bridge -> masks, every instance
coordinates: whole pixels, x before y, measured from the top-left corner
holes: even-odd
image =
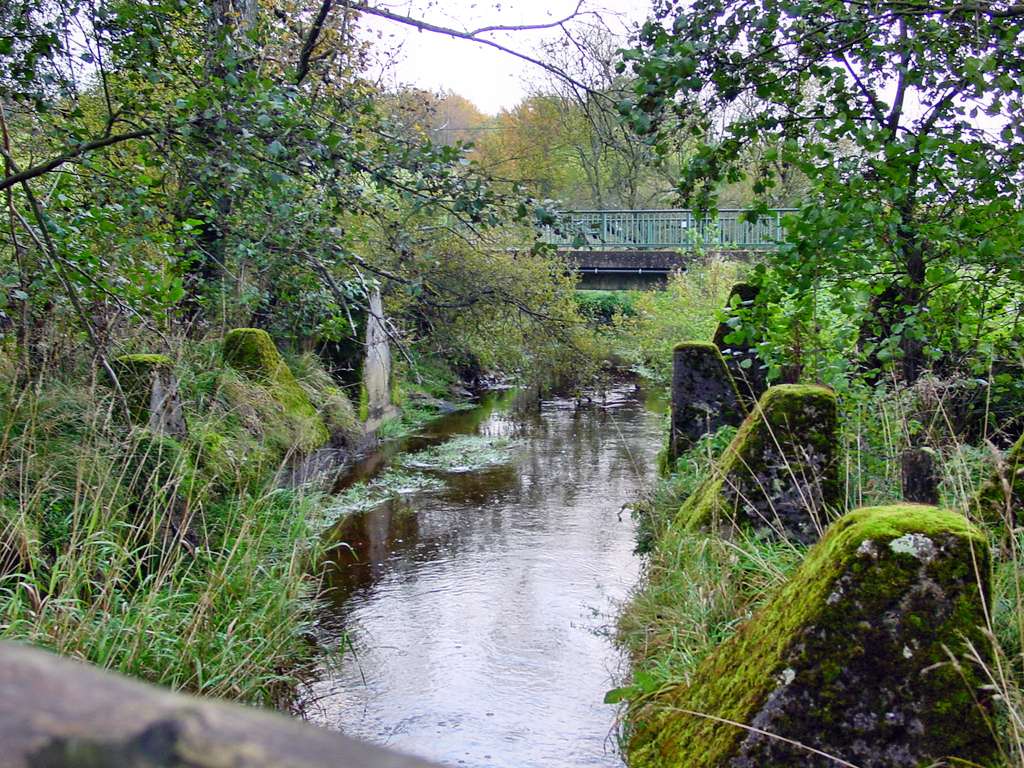
[[[558,214],[554,223],[544,227],[541,233],[542,241],[557,247],[562,255],[580,272],[582,288],[624,289],[656,287],[663,284],[670,271],[682,268],[699,252],[732,253],[745,256],[777,248],[784,236],[783,215],[796,209],[773,209],[754,220],[749,209],[720,209],[715,216],[703,215],[687,209],[654,209],[650,210],[610,210],[568,211]]]

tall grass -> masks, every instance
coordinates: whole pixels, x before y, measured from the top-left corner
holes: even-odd
[[[713,435],[705,435],[695,447],[678,458],[673,472],[634,504],[634,514],[638,519],[638,550],[648,554],[642,587],[635,592],[619,619],[618,636],[634,663],[634,685],[621,693],[629,699],[659,689],[665,684],[687,680],[700,661],[720,643],[732,635],[738,626],[782,584],[803,558],[803,549],[786,541],[741,535],[729,540],[710,533],[688,531],[674,524],[680,506],[710,473],[736,430],[725,426]]]
[[[39,386],[21,390],[7,377],[0,384],[0,638],[34,643],[95,664],[177,689],[265,705],[286,706],[311,649],[306,636],[313,591],[307,572],[320,500],[314,495],[274,488],[270,482],[288,444],[288,427],[260,387],[218,367],[200,353],[194,366],[186,360],[180,366],[191,435],[182,444],[123,424],[106,385],[85,379],[80,370],[57,371]]]
[[[1014,482],[994,445],[968,443],[954,423],[951,404],[941,395],[922,405],[920,392],[880,386],[871,390],[847,390],[841,398],[841,422],[846,490],[843,512],[859,507],[900,501],[900,455],[909,445],[927,445],[936,453],[941,506],[961,510],[989,535],[994,563],[992,574],[975,574],[980,581],[991,577],[991,607],[983,629],[988,641],[986,647],[970,647],[954,663],[979,665],[997,705],[993,728],[1006,767],[1024,768],[1024,531],[1014,519],[984,520],[973,500],[983,479],[1002,471],[1002,487],[1009,490]],[[633,682],[613,696],[635,700],[670,683],[685,682],[699,663],[778,589],[801,562],[806,552],[796,545],[739,535],[728,541],[712,534],[682,530],[673,524],[682,503],[712,470],[730,432],[726,428],[721,435],[705,437],[699,445],[678,460],[673,472],[638,502],[640,547],[648,552],[643,581],[619,619],[619,639],[633,658]]]

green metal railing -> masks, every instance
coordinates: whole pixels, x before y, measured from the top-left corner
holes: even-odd
[[[702,216],[686,209],[666,210],[565,211],[557,215],[556,223],[543,228],[542,237],[545,242],[565,248],[642,250],[712,248],[743,250],[761,250],[775,248],[784,236],[782,216],[795,209],[773,209],[753,222],[745,220],[746,209],[720,209],[715,216]]]

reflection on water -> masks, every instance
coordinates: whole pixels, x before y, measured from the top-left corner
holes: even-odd
[[[500,399],[459,417],[459,430],[515,438],[520,444],[510,464],[447,477],[445,488],[420,493],[347,518],[332,533],[337,544],[325,565],[328,587],[318,629],[323,645],[352,647],[324,668],[313,688],[312,719],[346,733],[452,765],[557,768],[561,766],[620,766],[612,733],[615,709],[601,703],[621,660],[605,634],[616,602],[624,598],[637,577],[632,522],[621,509],[644,483],[660,441],[661,417],[646,409],[631,384],[610,392],[604,402],[579,405],[570,400]]]

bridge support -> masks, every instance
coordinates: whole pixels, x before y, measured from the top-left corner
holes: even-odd
[[[650,271],[643,272],[623,270],[619,271],[586,271],[580,270],[578,288],[585,290],[605,290],[609,291],[642,290],[663,290],[667,284],[667,273],[662,273]]]

